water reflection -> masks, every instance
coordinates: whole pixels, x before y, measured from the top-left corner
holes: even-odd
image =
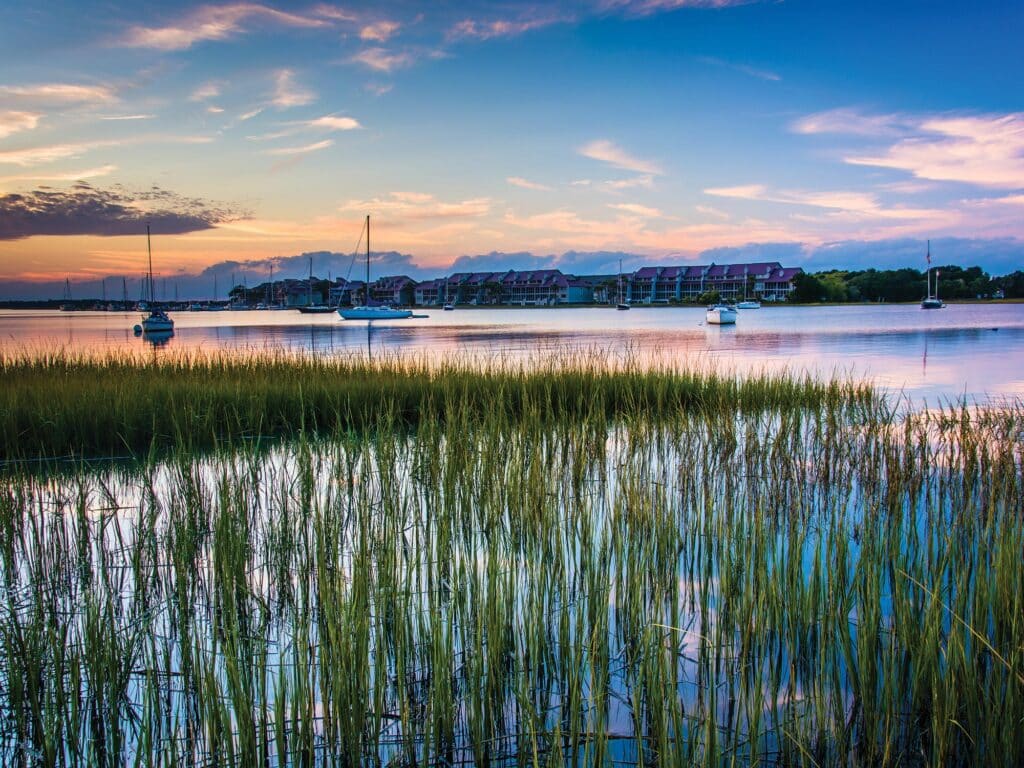
[[[777,307],[741,312],[737,326],[706,326],[703,308],[635,308],[629,314],[603,308],[569,309],[477,309],[435,314],[424,318],[366,323],[340,321],[335,315],[310,316],[292,312],[177,313],[175,333],[169,338],[145,338],[142,344],[178,351],[292,351],[320,355],[411,355],[433,359],[516,359],[567,352],[595,351],[614,359],[628,358],[642,362],[710,365],[739,372],[788,370],[823,375],[839,374],[870,378],[883,387],[929,400],[963,396],[981,400],[991,396],[1024,396],[1024,356],[1017,354],[1024,341],[1024,305],[954,305],[936,314],[908,306]],[[99,351],[140,347],[130,330],[137,317],[136,313],[0,311],[0,342],[4,349]]]

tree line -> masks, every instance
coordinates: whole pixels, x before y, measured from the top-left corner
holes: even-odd
[[[926,273],[912,268],[903,268],[894,270],[881,270],[871,269],[858,271],[836,270],[799,274],[794,279],[789,301],[796,303],[833,302],[909,302],[921,300],[926,294]],[[943,299],[1024,298],[1024,271],[1019,270],[1001,277],[993,277],[977,266],[964,268],[956,265],[944,265],[933,268],[931,277],[934,282],[938,273],[938,295]]]

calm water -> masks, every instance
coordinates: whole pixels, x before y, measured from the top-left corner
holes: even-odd
[[[303,315],[296,311],[174,312],[176,330],[172,337],[154,341],[133,335],[131,328],[140,318],[138,313],[121,313],[0,310],[0,347],[6,351],[67,349],[81,351],[152,348],[155,354],[173,350],[300,350],[323,354],[412,354],[433,356],[512,357],[580,350],[744,371],[785,369],[823,375],[840,374],[868,378],[884,388],[930,402],[963,396],[981,401],[1024,396],[1024,304],[954,305],[938,311],[923,311],[915,305],[812,307],[774,307],[742,311],[736,327],[706,326],[703,308],[635,308],[625,313],[606,308],[425,310],[426,318],[374,323],[343,321],[335,315]]]

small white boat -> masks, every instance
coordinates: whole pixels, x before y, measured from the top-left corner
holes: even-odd
[[[746,300],[739,302],[736,306],[737,309],[760,309],[761,307],[760,302],[752,300]]]
[[[349,308],[338,308],[337,311],[341,318],[351,320],[370,320],[403,319],[414,317],[412,310],[396,309],[386,305],[371,305],[370,300],[370,235],[369,230],[370,218],[367,214],[365,226],[366,230],[366,263],[365,304]]]
[[[717,304],[707,308],[706,313],[706,321],[709,324],[722,325],[736,323],[738,312],[734,306],[723,304]]]
[[[449,303],[445,303],[443,306],[443,311],[453,311],[455,308],[453,304]]]

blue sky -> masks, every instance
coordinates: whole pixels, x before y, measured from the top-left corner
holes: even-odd
[[[888,266],[921,256],[928,237],[938,262],[972,261],[999,274],[1024,263],[1024,102],[1023,3],[598,0],[572,3],[87,3],[7,4],[0,8],[0,279],[13,286],[138,272],[146,219],[154,222],[157,268],[166,275],[249,268],[255,276],[273,260],[308,252],[334,252],[317,269],[340,269],[367,213],[374,217],[375,247],[403,254],[387,264],[418,276],[444,270],[461,258],[494,253],[488,264],[561,263],[567,251],[595,253],[574,271],[615,269],[619,251],[647,264],[776,253],[809,267]]]

